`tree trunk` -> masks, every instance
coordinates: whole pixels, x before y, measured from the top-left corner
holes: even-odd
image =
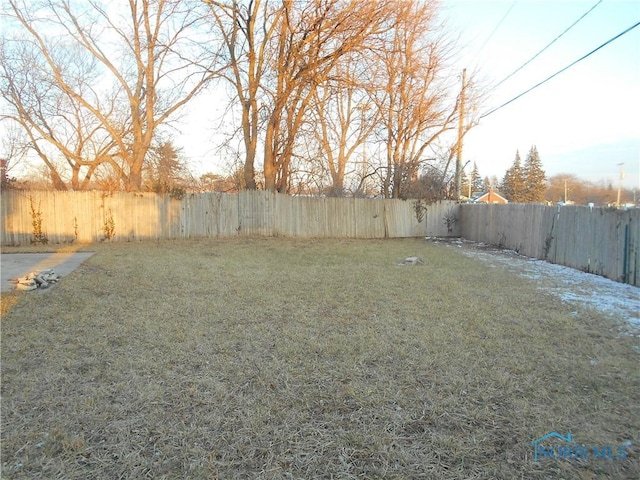
[[[257,189],[255,178],[255,160],[257,149],[257,127],[258,123],[257,110],[257,103],[254,96],[251,100],[244,102],[242,106],[242,118],[243,134],[246,154],[243,171],[246,189],[253,190]]]
[[[267,127],[267,132],[265,141],[264,156],[264,170],[265,190],[275,192],[276,190],[276,170],[275,159],[273,153],[273,127],[270,122]]]
[[[344,179],[342,174],[342,176],[336,171],[334,175],[332,171],[332,181],[331,194],[332,196],[341,197],[344,195]]]
[[[255,177],[254,161],[255,155],[255,149],[253,153],[250,158],[249,152],[247,153],[247,157],[244,164],[243,173],[245,184],[245,188],[248,190],[256,190],[257,188]]]
[[[54,189],[57,190],[68,190],[67,186],[60,176],[58,172],[54,169],[53,168],[49,168],[49,170],[51,177],[50,176]]]

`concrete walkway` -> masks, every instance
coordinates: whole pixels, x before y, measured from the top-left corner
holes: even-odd
[[[60,281],[64,281],[64,277],[74,270],[95,253],[92,252],[81,252],[77,253],[66,253],[0,254],[0,266],[1,292],[8,292],[15,289],[15,284],[11,283],[10,279],[22,277],[33,271],[51,268],[62,277]]]

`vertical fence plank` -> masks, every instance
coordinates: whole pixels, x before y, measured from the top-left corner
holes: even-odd
[[[640,257],[640,208],[625,211],[577,206],[552,206],[517,204],[497,205],[470,205],[461,205],[461,235],[467,239],[498,245],[517,250],[524,254],[574,268],[592,272],[614,280],[640,286],[640,279],[638,273]]]
[[[82,192],[45,192],[5,191],[2,195],[2,245],[29,244],[33,238],[32,216],[30,210],[31,200],[42,216],[43,230],[52,243],[77,242],[86,243],[103,241],[107,233],[105,228],[112,218],[114,230],[114,241],[154,240],[174,238],[222,237],[239,235],[280,235],[306,237],[370,238],[457,235],[460,225],[459,219],[452,232],[448,232],[442,218],[449,213],[459,217],[459,206],[452,202],[440,202],[426,206],[424,218],[418,220],[414,201],[349,198],[326,198],[294,197],[261,191],[246,191],[235,194],[203,193],[186,195],[180,199],[153,193],[137,193],[88,191]]]
[[[416,212],[416,201],[340,198],[293,197],[262,191],[245,191],[235,194],[206,193],[186,195],[181,199],[149,193],[63,192],[11,191],[2,191],[0,202],[2,245],[22,245],[32,243],[34,234],[32,206],[41,215],[43,232],[52,243],[103,241],[108,218],[113,218],[116,241],[182,238],[211,238],[235,236],[273,236],[365,238],[428,236],[462,236],[468,239],[507,247],[523,254],[595,273],[639,286],[640,234],[640,209],[621,211],[573,206],[564,207],[520,204],[496,205],[460,205],[447,201],[426,205],[422,216]],[[447,229],[445,217],[455,218],[451,232]]]

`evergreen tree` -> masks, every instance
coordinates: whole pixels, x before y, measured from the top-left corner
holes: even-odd
[[[465,197],[470,197],[470,190],[472,190],[472,188],[470,188],[470,181],[464,169],[462,169],[461,174],[461,195]]]
[[[479,171],[476,162],[474,162],[473,169],[471,174],[471,178],[472,190],[474,193],[477,192],[482,192],[484,187],[483,183],[482,178],[479,173]]]
[[[175,193],[181,190],[189,174],[185,160],[181,156],[181,149],[175,146],[172,140],[162,140],[150,147],[147,159],[147,164],[145,168],[145,187],[149,190],[159,193]]]
[[[513,203],[524,202],[525,201],[525,178],[520,156],[517,150],[514,162],[510,168],[506,171],[500,190],[503,196]]]
[[[525,182],[524,199],[525,202],[534,203],[544,202],[545,200],[544,196],[546,189],[546,174],[542,168],[542,164],[536,147],[534,144],[531,148],[527,156],[524,167],[524,178]]]
[[[485,176],[483,182],[483,190],[484,192],[488,192],[492,187],[492,184],[490,178],[487,176]]]

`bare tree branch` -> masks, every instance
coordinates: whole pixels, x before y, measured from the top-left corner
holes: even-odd
[[[142,172],[150,148],[160,129],[169,121],[222,71],[216,49],[204,48],[204,38],[211,39],[199,3],[191,0],[129,0],[126,9],[119,4],[104,4],[95,0],[80,4],[69,0],[47,0],[35,7],[24,0],[8,0],[10,17],[20,29],[9,45],[5,42],[2,55],[31,55],[39,65],[38,81],[28,75],[26,57],[20,66],[4,67],[1,92],[24,128],[30,130],[34,143],[47,142],[51,148],[33,147],[51,170],[56,167],[48,158],[54,152],[66,159],[72,174],[71,186],[78,188],[86,187],[92,175],[101,164],[112,166],[130,191],[142,188]],[[20,85],[15,81],[16,75],[26,80]],[[81,169],[85,174],[84,182],[78,179]],[[57,182],[58,188],[65,188],[65,181]],[[53,108],[50,102],[66,108]],[[74,63],[72,55],[81,60]],[[28,88],[30,95],[22,94]]]

